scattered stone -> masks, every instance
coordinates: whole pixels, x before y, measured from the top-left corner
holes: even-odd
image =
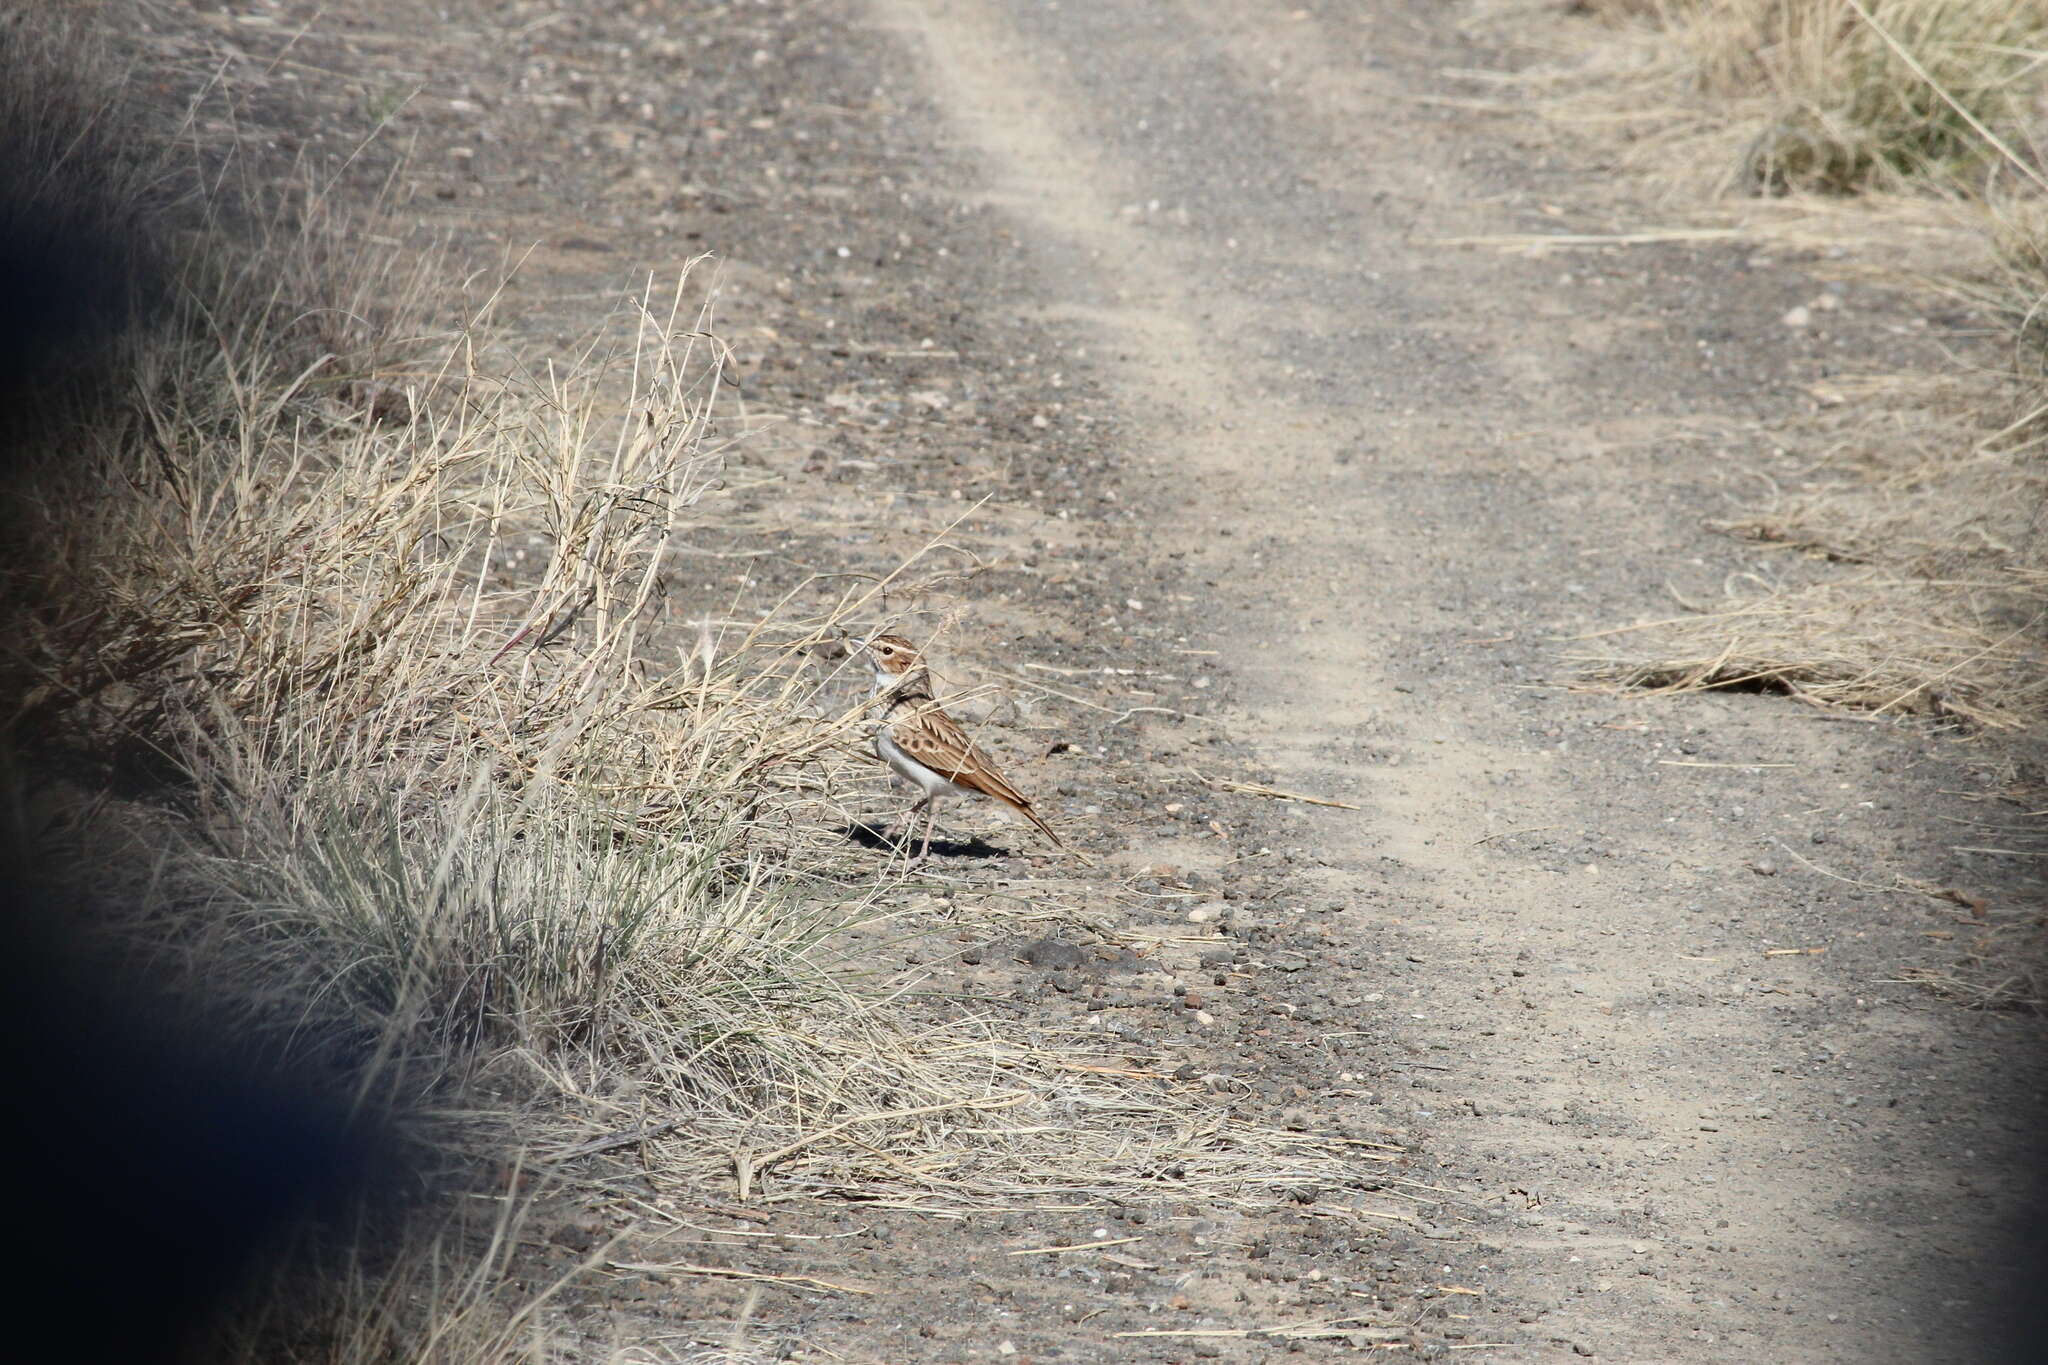
[[[1300,952],[1283,950],[1272,954],[1269,959],[1269,965],[1278,971],[1290,973],[1306,970],[1311,964],[1310,957]]]
[[[1778,875],[1780,869],[1775,862],[1767,859],[1760,859],[1750,863],[1750,869],[1758,875],[1768,877]]]
[[[595,1244],[600,1228],[593,1225],[592,1220],[581,1219],[558,1226],[550,1233],[550,1240],[559,1245],[578,1251],[586,1251]]]
[[[1020,961],[1049,971],[1074,970],[1084,966],[1087,956],[1080,947],[1051,938],[1041,938],[1025,946],[1018,954]]]
[[[1790,328],[1804,328],[1810,325],[1812,318],[1811,310],[1805,305],[1796,306],[1785,313],[1781,320],[1784,325]]]

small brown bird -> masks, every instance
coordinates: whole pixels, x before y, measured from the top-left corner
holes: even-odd
[[[928,856],[937,800],[946,796],[983,795],[1006,805],[1036,826],[1056,846],[1065,851],[1066,845],[1023,795],[1012,786],[934,699],[930,675],[916,646],[900,635],[882,633],[859,645],[874,672],[874,696],[884,702],[874,735],[874,751],[898,774],[918,786],[924,794],[907,818],[913,823],[921,810],[927,818],[921,857]]]

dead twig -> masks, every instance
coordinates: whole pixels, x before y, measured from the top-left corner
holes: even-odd
[[[1340,1317],[1311,1323],[1286,1324],[1240,1329],[1205,1328],[1187,1329],[1146,1329],[1122,1331],[1110,1334],[1116,1338],[1244,1339],[1254,1337],[1274,1337],[1284,1339],[1315,1339],[1358,1334],[1372,1336],[1388,1341],[1405,1339],[1411,1334],[1407,1328],[1390,1328],[1373,1325],[1366,1318]]]
[[[1660,765],[1707,769],[1738,769],[1793,768],[1800,765],[1789,763],[1767,762],[1724,762],[1681,760],[1655,760]]]
[[[1499,831],[1481,838],[1472,842],[1468,847],[1478,847],[1496,840],[1524,834],[1553,831],[1563,827],[1556,824],[1542,826],[1528,827]]]
[[[557,1164],[579,1158],[640,1144],[673,1131],[681,1125],[682,1120],[669,1120],[631,1132],[613,1134],[578,1145],[543,1159],[550,1164]]]
[[[1057,1254],[1100,1249],[1130,1244],[1142,1241],[1140,1237],[1133,1236],[1075,1244],[1018,1249],[1007,1252],[1010,1257]]]
[[[1674,228],[1610,234],[1567,233],[1563,234],[1486,234],[1417,240],[1417,245],[1452,247],[1478,246],[1512,250],[1539,247],[1599,247],[1738,240],[1756,236],[1746,228]]]
[[[733,1152],[731,1159],[738,1183],[738,1197],[743,1203],[749,1196],[754,1176],[808,1146],[825,1141],[852,1128],[871,1123],[921,1117],[964,1109],[987,1110],[1008,1107],[1031,1099],[1031,1092],[1018,1092],[1004,1096],[977,1098],[855,1116],[800,1138],[772,1152],[757,1158],[744,1151]]]
[[[1282,789],[1259,783],[1214,777],[1189,769],[1188,774],[1214,791],[1237,793],[1354,811],[1363,809],[1357,805],[1336,800]]]
[[[607,1268],[620,1271],[650,1274],[692,1275],[733,1279],[791,1287],[805,1287],[834,1292],[871,1296],[875,1290],[802,1275],[779,1275],[733,1268],[681,1263],[649,1263],[607,1262]]]

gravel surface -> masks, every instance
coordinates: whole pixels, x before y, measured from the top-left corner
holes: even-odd
[[[1955,862],[1941,819],[1970,817],[1980,754],[1913,725],[1848,721],[1769,695],[1637,698],[1567,690],[1562,641],[1704,596],[1757,557],[1702,528],[1730,506],[1730,472],[1832,368],[1939,363],[1888,325],[1912,302],[1858,286],[1817,326],[1783,321],[1818,290],[1811,256],[1724,243],[1526,256],[1442,243],[1474,234],[1572,229],[1603,175],[1518,125],[1467,111],[1450,71],[1501,63],[1460,37],[1458,5],[830,0],[615,5],[360,0],[350,7],[239,4],[164,20],[160,41],[229,44],[291,138],[344,147],[398,90],[399,221],[469,263],[522,262],[502,304],[533,367],[572,348],[618,298],[706,249],[721,257],[718,324],[740,356],[753,491],[703,539],[705,573],[672,583],[676,607],[774,592],[814,569],[884,570],[987,497],[956,538],[977,568],[917,607],[959,611],[935,652],[956,685],[1049,668],[1063,690],[991,740],[1020,786],[1097,858],[1099,935],[1070,926],[938,937],[906,954],[929,985],[1011,998],[1040,1025],[1108,1031],[1175,1078],[1273,1123],[1399,1143],[1427,1195],[1307,1190],[1264,1214],[1173,1203],[935,1217],[862,1205],[731,1211],[716,1192],[651,1188],[696,1210],[699,1261],[856,1284],[868,1294],[746,1286],[709,1275],[626,1276],[568,1297],[563,1342],[724,1343],[738,1320],[763,1359],[1256,1361],[1405,1351],[1473,1361],[1934,1361],[1968,1359],[2002,1279],[2002,1225],[2023,1197],[2042,1028],[2032,1017],[1964,1012],[1894,980],[1960,907],[1871,888],[1899,873],[2005,896],[1994,871]],[[953,807],[942,871],[976,889],[1024,888],[1056,863],[1020,829]],[[551,1239],[566,1258],[618,1223],[600,1201]],[[1113,931],[1174,923],[1182,945],[1140,960]],[[1344,804],[1272,800],[1247,783]]]

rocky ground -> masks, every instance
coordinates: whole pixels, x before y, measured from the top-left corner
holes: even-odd
[[[815,572],[885,572],[936,537],[939,577],[888,603],[919,618],[950,681],[998,688],[990,746],[1098,866],[1084,878],[1018,829],[957,807],[930,886],[966,903],[1052,884],[1074,913],[1023,926],[962,913],[901,964],[935,994],[1000,998],[1030,1024],[1117,1039],[1134,1067],[1279,1125],[1398,1145],[1400,1185],[1318,1191],[1255,1212],[1191,1202],[950,1210],[786,1203],[767,1213],[628,1164],[537,1236],[529,1277],[633,1226],[612,1261],[815,1278],[758,1289],[727,1273],[613,1271],[564,1296],[557,1335],[571,1355],[636,1345],[656,1360],[735,1340],[769,1358],[877,1361],[1279,1359],[1399,1350],[1482,1361],[1923,1361],[1977,1358],[2027,1172],[2042,1027],[2032,1016],[1962,1010],[1896,978],[1939,951],[1964,903],[1887,890],[1900,874],[1996,901],[2031,894],[1957,836],[1989,821],[1986,747],[1959,736],[1742,693],[1665,700],[1569,689],[1571,636],[1665,615],[1766,555],[1704,530],[1816,381],[1842,367],[1939,365],[1910,298],[1835,278],[1823,255],[1726,242],[1515,255],[1445,239],[1608,226],[1606,172],[1518,124],[1473,114],[1459,72],[1506,61],[1462,37],[1456,4],[937,0],[659,0],[616,6],[366,0],[342,10],[297,1],[162,9],[157,40],[174,54],[244,53],[228,74],[285,142],[342,151],[387,116],[384,138],[350,170],[365,193],[396,165],[395,245],[450,239],[452,271],[517,268],[499,306],[529,367],[569,355],[619,300],[715,252],[716,322],[739,361],[732,513],[702,528],[670,596],[677,621],[715,601],[763,602]],[[1827,292],[1823,325],[1788,329],[1782,316]],[[652,1199],[676,1216],[658,1239],[632,1207]]]

